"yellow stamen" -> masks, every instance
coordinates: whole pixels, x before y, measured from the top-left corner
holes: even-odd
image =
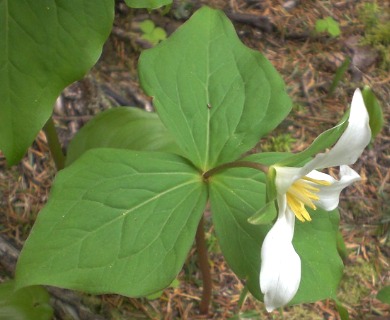
[[[321,185],[327,186],[331,185],[331,182],[325,180],[321,180],[315,179],[305,176],[301,178],[301,179],[315,183]]]
[[[288,193],[287,194],[287,201],[290,208],[298,219],[303,222],[307,221],[311,221],[311,218],[309,214],[305,208],[303,203],[292,196]]]
[[[298,180],[293,183],[288,190],[286,195],[287,199],[287,204],[294,213],[297,218],[302,222],[307,221],[311,221],[311,217],[305,207],[305,205],[316,211],[316,207],[313,202],[319,200],[317,193],[321,190],[306,181],[320,185],[327,186],[331,184],[330,182],[323,180],[319,180],[311,178],[305,176]]]

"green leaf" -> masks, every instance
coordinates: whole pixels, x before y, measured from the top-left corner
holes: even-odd
[[[277,164],[280,166],[295,166],[307,160],[312,156],[334,145],[343,133],[348,125],[348,113],[346,113],[340,123],[332,128],[327,130],[319,135],[308,148],[303,151],[286,158]]]
[[[225,171],[209,178],[210,188],[210,200],[212,215],[217,237],[223,254],[230,267],[241,278],[246,280],[246,284],[250,292],[258,299],[262,299],[259,285],[260,255],[261,245],[264,238],[270,228],[270,225],[254,225],[249,223],[248,220],[254,213],[265,206],[266,197],[265,176],[262,172],[257,171],[253,169],[241,168],[233,168]],[[267,165],[271,165],[286,155],[275,153],[262,153],[245,158],[245,160],[258,162]]]
[[[378,293],[376,298],[384,303],[390,304],[390,286],[385,286],[387,287],[382,288]]]
[[[265,175],[254,170],[243,168],[233,168],[209,178],[210,188],[210,200],[214,224],[221,249],[229,265],[238,276],[246,280],[246,284],[251,293],[257,298],[262,299],[259,286],[260,256],[262,242],[272,225],[251,225],[247,219],[265,205]],[[326,212],[319,209],[311,214],[313,220],[309,223],[302,223],[297,220],[293,242],[294,246],[302,261],[302,278],[300,287],[297,294],[291,304],[316,301],[334,296],[342,275],[343,265],[338,253],[336,240],[339,220],[338,211]],[[270,165],[280,160],[286,155],[274,154],[259,154],[246,158]]]
[[[146,296],[164,288],[169,285],[179,272],[193,242],[197,227],[207,201],[207,189],[198,171],[184,159],[176,155],[153,152],[141,152],[113,149],[95,149],[87,152],[78,160],[58,174],[54,183],[48,203],[40,213],[31,233],[24,246],[19,259],[16,272],[19,287],[36,284],[44,284],[95,293],[116,293],[128,296]]]
[[[152,294],[145,297],[149,300],[153,300],[157,299],[161,297],[164,291],[165,290],[161,290],[153,294]],[[178,288],[180,284],[179,279],[178,281],[176,277],[168,287],[169,288]]]
[[[50,297],[46,290],[42,287],[38,286],[27,287],[15,291],[15,282],[12,280],[0,284],[0,319],[15,320],[48,320],[53,318],[53,310],[49,303]]]
[[[341,320],[350,320],[348,311],[337,298],[334,298],[334,301]]]
[[[337,289],[343,273],[343,263],[338,253],[337,242],[337,238],[339,222],[339,212],[336,210],[329,212],[319,209],[315,211],[308,209],[313,221],[302,223],[296,219],[293,244],[301,259],[302,267],[301,283],[297,293],[290,304],[306,302],[314,302],[328,298],[332,298],[336,297]]]
[[[141,38],[146,40],[150,42],[151,44],[155,45],[161,41],[162,40],[166,39],[166,34],[165,30],[159,27],[156,28],[154,23],[150,20],[144,20],[144,21],[140,23],[140,28],[144,34],[143,34]]]
[[[328,32],[332,37],[336,37],[340,35],[341,33],[339,26],[339,23],[336,21],[331,17],[328,17],[324,19],[320,19],[316,21],[316,25],[315,28],[318,33],[324,32]]]
[[[160,28],[155,28],[151,33],[144,34],[141,38],[148,41],[149,42],[154,46],[158,44],[161,41],[165,39],[166,39],[166,33],[164,29]]]
[[[153,30],[151,36],[152,34],[153,39],[155,39],[156,44],[160,41],[165,40],[167,35],[166,34],[165,30],[159,27],[158,27]]]
[[[184,155],[204,172],[221,163],[232,161],[255,145],[260,137],[276,127],[290,110],[291,102],[284,90],[284,84],[279,75],[263,55],[244,46],[240,41],[231,23],[222,12],[205,7],[199,10],[178,30],[169,38],[154,48],[145,51],[141,54],[139,66],[140,81],[147,94],[154,97],[154,104],[161,119],[167,128],[174,136]]]
[[[316,22],[315,28],[316,32],[320,33],[323,32],[327,31],[327,23],[325,19],[318,19]]]
[[[339,231],[337,235],[337,246],[338,252],[343,261],[344,261],[347,259],[348,255],[347,250],[343,237],[342,233]]]
[[[172,0],[125,0],[125,2],[129,7],[134,8],[138,8],[155,9],[161,7],[165,5],[168,5],[172,3]]]
[[[372,90],[372,89],[367,86],[365,86],[362,92],[363,97],[367,110],[369,114],[369,123],[372,133],[372,138],[374,139],[379,133],[382,129],[384,125],[384,119],[382,109],[378,101],[378,100]]]
[[[223,254],[230,267],[241,279],[245,279],[249,291],[258,299],[262,299],[259,284],[260,258],[261,243],[269,229],[269,226],[251,224],[247,221],[254,213],[265,205],[266,192],[265,187],[264,175],[253,170],[244,168],[235,168],[214,176],[210,178],[210,201],[213,220],[217,237]]]
[[[350,65],[351,60],[350,57],[346,57],[346,58],[341,65],[336,71],[335,75],[332,81],[331,85],[329,89],[328,96],[331,96],[336,88],[338,84],[348,69]]]
[[[139,26],[142,32],[148,34],[152,32],[154,30],[155,26],[154,22],[153,21],[148,19],[149,20],[145,20],[140,23]]]
[[[54,102],[62,90],[71,83],[83,77],[86,72],[93,66],[101,54],[102,46],[110,32],[114,16],[114,2],[110,0],[96,2],[74,0],[16,1],[0,0],[0,147],[3,151],[10,166],[17,163],[22,157],[39,131],[51,115]]]
[[[164,126],[156,114],[132,107],[116,107],[100,113],[87,123],[75,136],[70,143],[68,147],[66,163],[68,165],[73,162],[89,149],[98,148],[113,148],[128,149],[140,151],[160,151],[178,153],[179,149],[175,143],[173,138]]]

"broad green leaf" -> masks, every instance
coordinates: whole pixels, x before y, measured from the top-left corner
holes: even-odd
[[[68,146],[67,157],[67,165],[71,164],[87,150],[95,148],[113,148],[128,149],[142,151],[160,151],[178,153],[179,149],[175,143],[173,138],[164,126],[156,114],[148,112],[132,107],[116,107],[100,113],[91,120],[77,133]]]
[[[205,207],[207,198],[207,189],[198,171],[184,159],[176,155],[154,152],[139,152],[115,149],[95,149],[87,152],[70,166],[59,173],[54,183],[48,203],[41,212],[23,249],[17,265],[16,276],[18,287],[37,284],[44,284],[96,293],[116,293],[128,296],[146,296],[164,288],[170,284],[179,272],[193,242],[198,223]]]
[[[210,201],[213,220],[217,237],[223,254],[230,267],[241,279],[245,279],[249,291],[258,299],[262,298],[259,285],[260,257],[261,243],[269,229],[268,225],[255,225],[251,224],[247,221],[254,213],[265,205],[265,186],[264,175],[253,170],[244,168],[238,169],[231,169],[223,173],[210,177]]]
[[[390,304],[390,286],[386,286],[379,291],[377,295],[377,299],[383,302],[384,303]]]
[[[168,5],[172,3],[172,0],[125,0],[125,3],[130,7],[134,8],[138,8],[155,9],[161,7],[165,5]]]
[[[291,103],[284,89],[284,83],[277,72],[261,53],[248,48],[241,43],[231,23],[222,12],[205,7],[199,10],[180,28],[172,36],[155,47],[145,51],[141,54],[139,66],[140,81],[147,94],[154,97],[154,104],[161,119],[169,131],[173,134],[186,157],[202,170],[206,171],[219,164],[235,160],[258,142],[260,137],[276,127],[289,112]]]
[[[378,101],[378,100],[372,90],[372,89],[367,86],[363,89],[362,93],[365,105],[369,114],[369,123],[372,133],[373,140],[376,137],[382,129],[384,125],[384,119],[382,109]]]
[[[46,290],[42,287],[38,286],[33,286],[20,289],[15,291],[15,282],[12,280],[0,284],[0,319],[9,320],[46,320],[52,319],[53,314],[53,310],[49,303],[50,297]]]
[[[109,34],[114,16],[114,4],[113,0],[93,1],[65,0],[18,1],[0,0],[0,148],[4,153],[10,166],[19,161],[40,130],[51,115],[53,105],[60,92],[69,84],[83,77],[86,72],[93,66],[101,54],[102,46]]]
[[[302,265],[302,273],[300,286],[296,295],[291,302],[291,304],[306,302],[314,302],[328,298],[335,298],[338,286],[342,276],[344,265],[338,253],[337,242],[337,238],[339,222],[339,213],[337,209],[330,212],[319,209],[315,211],[308,209],[312,218],[312,222],[302,223],[296,219],[293,244],[301,259]]]
[[[236,274],[241,278],[246,280],[246,285],[251,293],[258,299],[262,298],[259,285],[260,257],[261,244],[271,225],[254,225],[249,223],[248,219],[259,210],[265,206],[266,197],[265,176],[262,172],[257,171],[253,169],[241,168],[234,168],[225,171],[209,178],[210,200],[212,215],[217,237],[223,254],[229,265]],[[245,158],[245,160],[252,160],[267,165],[271,165],[284,156],[277,153],[262,153]]]
[[[298,153],[284,159],[277,165],[281,166],[295,166],[301,163],[306,160],[310,159],[310,157],[334,145],[343,133],[348,125],[348,119],[346,113],[343,118],[338,125],[332,128],[327,130],[319,135],[308,148],[303,151]]]
[[[272,225],[254,225],[247,222],[248,218],[265,205],[265,175],[254,170],[243,168],[233,168],[225,171],[210,178],[210,200],[213,219],[217,236],[223,253],[232,270],[240,277],[246,280],[246,284],[251,293],[257,298],[262,299],[259,286],[260,258],[261,245],[265,236]],[[302,264],[302,281],[298,292],[291,304],[316,301],[334,296],[342,274],[343,265],[338,254],[336,241],[339,216],[337,211],[327,212],[318,209],[311,213],[313,219],[312,222],[302,223],[297,220],[293,242],[295,248],[301,258]],[[281,160],[283,156],[276,154],[260,154],[249,157],[265,164],[271,164]]]

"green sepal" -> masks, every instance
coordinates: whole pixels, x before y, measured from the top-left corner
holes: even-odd
[[[270,202],[274,201],[277,197],[277,193],[275,181],[276,177],[276,172],[275,168],[271,166],[268,171],[267,176],[266,182],[267,192],[267,201]]]
[[[277,214],[277,209],[275,205],[275,201],[277,196],[277,192],[275,182],[276,174],[276,170],[271,166],[270,166],[266,175],[266,197],[267,201],[266,205],[259,210],[249,218],[248,217],[248,222],[255,225],[268,224],[272,222],[276,218]],[[260,154],[260,159],[261,159],[262,154]],[[263,162],[264,160],[259,160]],[[263,164],[265,163],[260,163]]]
[[[266,204],[263,208],[258,211],[248,219],[248,222],[255,225],[268,224],[272,222],[276,217],[277,216],[277,212],[274,201],[271,201]]]
[[[369,115],[369,123],[372,134],[372,140],[376,137],[382,129],[384,125],[384,118],[381,106],[379,102],[371,88],[366,85],[362,91],[363,99]]]
[[[277,163],[278,166],[296,166],[307,160],[311,157],[328,148],[335,144],[344,132],[348,125],[349,110],[343,117],[339,123],[339,124],[332,128],[327,130],[319,135],[308,148],[301,152],[293,155]]]

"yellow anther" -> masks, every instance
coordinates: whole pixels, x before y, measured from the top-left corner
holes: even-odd
[[[287,194],[287,201],[290,208],[298,219],[303,222],[307,221],[311,221],[311,218],[309,214],[305,208],[303,203],[292,196],[288,193]]]
[[[306,181],[319,185],[326,186],[331,184],[330,182],[322,180],[313,179],[306,176],[298,180],[293,183],[288,190],[286,195],[287,199],[287,203],[289,207],[294,213],[297,218],[302,222],[307,221],[311,221],[311,217],[305,207],[306,205],[316,211],[316,207],[313,202],[319,200],[317,193],[321,190]]]
[[[325,180],[321,180],[315,179],[305,176],[301,178],[301,179],[315,183],[315,184],[327,186],[331,185],[331,182]]]

